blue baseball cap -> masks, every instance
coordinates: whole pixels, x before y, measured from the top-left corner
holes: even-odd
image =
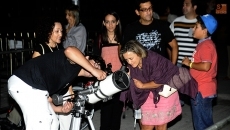
[[[217,29],[217,25],[218,25],[217,21],[212,15],[208,14],[200,16],[205,25],[207,29],[210,34],[213,34],[216,29]]]

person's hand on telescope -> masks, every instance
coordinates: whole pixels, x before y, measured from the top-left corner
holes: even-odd
[[[95,76],[98,80],[102,80],[106,78],[106,73],[103,71],[99,69],[96,68],[91,72],[93,76]]]
[[[107,74],[105,73],[107,72],[102,71],[99,63],[97,63],[93,60],[94,63],[90,62],[96,69],[96,71],[99,71],[94,74],[92,73],[95,77],[97,77],[98,80],[102,80],[105,79]]]
[[[97,79],[98,80],[102,80],[106,78],[106,73],[103,71],[99,69],[95,68],[93,68],[91,72],[87,71],[83,69],[82,69],[80,73],[82,73],[79,75],[86,77],[91,77],[95,76]]]
[[[106,73],[105,72],[101,70],[100,65],[101,64],[97,63],[93,60],[89,60],[90,63],[95,67],[91,73],[91,74],[97,78],[98,80],[102,80],[106,78]],[[88,60],[88,57],[87,58]]]
[[[73,103],[72,102],[68,102],[68,101],[64,103],[61,109],[62,113],[69,113],[71,111],[73,107]]]
[[[50,96],[48,99],[48,103],[49,101],[52,108],[53,108],[54,112],[61,113],[67,113],[71,111],[73,107],[73,103],[71,102],[66,101],[63,105],[57,106],[53,104],[52,99]]]

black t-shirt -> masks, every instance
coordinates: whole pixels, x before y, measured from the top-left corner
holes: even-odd
[[[38,52],[42,55],[46,54],[47,53],[53,52],[64,48],[60,45],[58,43],[56,47],[50,47],[46,44],[45,43],[43,44],[39,44],[35,46],[34,51]]]
[[[130,40],[138,40],[147,50],[151,50],[156,52],[159,54],[160,54],[165,57],[168,57],[167,52],[168,43],[172,41],[174,38],[174,36],[169,27],[167,23],[167,22],[161,20],[155,19],[154,19],[152,23],[149,25],[142,25],[139,21],[135,21],[135,22],[128,25],[125,30],[124,34],[124,38],[122,44],[124,44]]]
[[[23,65],[16,70],[15,70],[13,74],[20,78],[22,80],[26,83],[34,88],[42,90],[47,90],[49,93],[51,95],[58,92],[60,93],[60,91],[68,86],[74,79],[79,73],[82,67],[77,64],[70,64],[69,60],[67,58],[64,53],[64,49],[62,49],[52,53],[48,53],[44,55],[34,58],[28,61]]]

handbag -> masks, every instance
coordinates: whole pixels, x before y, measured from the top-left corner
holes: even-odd
[[[163,89],[160,93],[159,91],[159,95],[160,95],[167,98],[168,97],[177,91],[177,89],[173,88],[168,85],[163,85]]]

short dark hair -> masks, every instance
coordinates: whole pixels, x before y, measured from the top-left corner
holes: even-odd
[[[89,60],[94,60],[96,64],[97,62],[100,66],[101,68],[101,70],[105,70],[106,69],[106,65],[105,62],[101,56],[97,55],[89,55]]]
[[[135,3],[135,10],[140,10],[140,4],[144,3],[149,2],[152,4],[152,1],[150,0],[136,0]]]
[[[197,6],[198,6],[198,0],[191,0],[192,7]]]

